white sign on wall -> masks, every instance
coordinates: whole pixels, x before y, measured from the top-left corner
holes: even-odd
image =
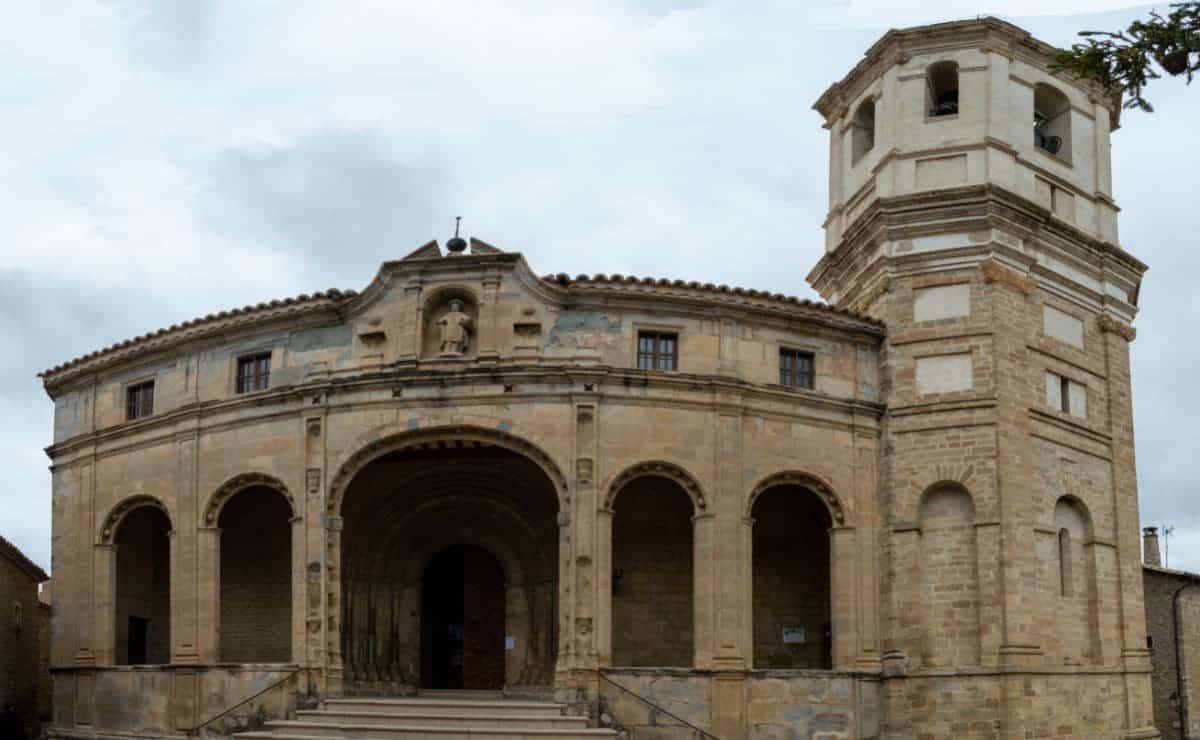
[[[511,636],[505,636],[505,649],[510,651],[515,649],[515,638]]]
[[[804,627],[783,627],[783,640],[784,644],[806,644],[806,631]]]

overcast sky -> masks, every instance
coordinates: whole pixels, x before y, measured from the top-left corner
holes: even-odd
[[[537,272],[616,272],[711,281],[815,297],[803,278],[822,254],[827,175],[827,135],[811,105],[889,27],[990,14],[1003,14],[1053,44],[1069,45],[1078,29],[1122,27],[1148,9],[1117,2],[963,2],[873,0],[830,3],[652,0],[600,2],[284,2],[156,3],[9,3],[0,30],[0,336],[0,532],[49,570],[50,486],[44,447],[51,441],[52,406],[35,373],[119,340],[218,310],[329,287],[362,289],[382,262],[451,232],[454,216],[463,214],[466,233],[525,255]],[[1197,419],[1200,321],[1198,200],[1200,88],[1165,79],[1149,90],[1158,113],[1127,112],[1112,142],[1123,246],[1148,264],[1133,355],[1142,523],[1174,524],[1170,565],[1200,570],[1200,503],[1193,494],[1200,463],[1190,423]],[[1038,17],[1045,8],[1067,13],[1075,4],[1092,15]]]

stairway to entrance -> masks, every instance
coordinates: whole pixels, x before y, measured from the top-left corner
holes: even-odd
[[[356,740],[512,740],[579,740],[616,737],[617,733],[608,729],[587,728],[587,718],[565,715],[565,705],[548,702],[506,699],[500,692],[472,691],[423,691],[413,698],[350,698],[325,700],[317,710],[298,710],[296,719],[269,721],[263,731],[240,733],[234,737],[244,740],[326,740],[333,738]]]

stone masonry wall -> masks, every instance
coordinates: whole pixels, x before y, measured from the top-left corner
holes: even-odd
[[[691,666],[693,662],[693,570],[692,503],[686,493],[670,481],[642,477],[632,482],[617,496],[613,529],[613,569],[622,573],[612,597],[613,629],[613,666]]]
[[[221,662],[291,662],[291,554],[291,512],[285,500],[277,493],[268,489],[257,488],[242,491],[225,504],[219,520],[221,530],[220,657]]]
[[[831,646],[827,637],[830,621],[830,579],[829,516],[824,504],[809,490],[793,486],[780,486],[764,492],[756,502],[752,514],[754,521],[753,564],[753,610],[754,624],[753,667],[760,669],[828,668],[831,664]],[[784,637],[785,628],[789,630],[787,642]]]
[[[36,727],[38,713],[39,653],[41,647],[39,639],[40,625],[43,616],[37,600],[37,583],[22,569],[0,553],[0,707],[11,701],[17,712],[26,723],[28,733]]]
[[[165,664],[170,662],[170,545],[168,535],[169,524],[158,509],[143,507],[132,511],[123,521],[116,537],[117,561],[115,604],[116,659],[119,664],[127,664],[131,661],[128,641],[130,616],[147,620],[145,664]]]
[[[1146,602],[1146,626],[1152,652],[1152,687],[1154,722],[1165,740],[1176,740],[1184,735],[1180,732],[1177,660],[1172,596],[1180,588],[1186,586],[1179,599],[1180,624],[1179,631],[1183,638],[1184,687],[1190,736],[1200,734],[1200,585],[1190,585],[1195,575],[1161,568],[1144,567],[1143,573]]]

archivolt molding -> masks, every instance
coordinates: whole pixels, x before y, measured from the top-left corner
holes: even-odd
[[[340,466],[330,485],[327,509],[332,515],[339,512],[347,488],[356,475],[371,462],[381,456],[393,452],[410,449],[468,449],[486,447],[499,447],[523,456],[538,465],[552,482],[558,494],[560,510],[566,510],[567,479],[553,459],[539,447],[507,432],[474,426],[454,425],[401,432],[378,439],[361,448]]]
[[[609,511],[613,510],[615,499],[622,489],[637,478],[653,476],[669,479],[681,486],[692,500],[697,514],[703,513],[706,509],[707,501],[702,489],[694,477],[678,465],[663,461],[647,461],[630,466],[614,478],[608,487],[603,509]]]
[[[156,497],[140,494],[127,497],[116,504],[109,512],[105,518],[99,533],[99,539],[98,544],[105,545],[112,544],[117,529],[123,519],[133,510],[144,506],[148,506],[159,509],[166,517],[172,529],[170,512],[164,503]]]
[[[812,474],[799,471],[784,471],[769,475],[757,484],[752,491],[747,504],[745,515],[747,519],[751,518],[754,505],[760,495],[769,489],[779,486],[796,486],[806,488],[818,496],[828,509],[832,521],[835,526],[842,526],[846,524],[844,509],[830,486],[818,477]]]
[[[222,508],[225,504],[234,494],[251,487],[266,487],[274,490],[286,499],[293,516],[297,516],[294,498],[286,486],[279,479],[267,474],[258,472],[250,472],[237,475],[226,482],[212,494],[205,509],[203,526],[214,526]]]

